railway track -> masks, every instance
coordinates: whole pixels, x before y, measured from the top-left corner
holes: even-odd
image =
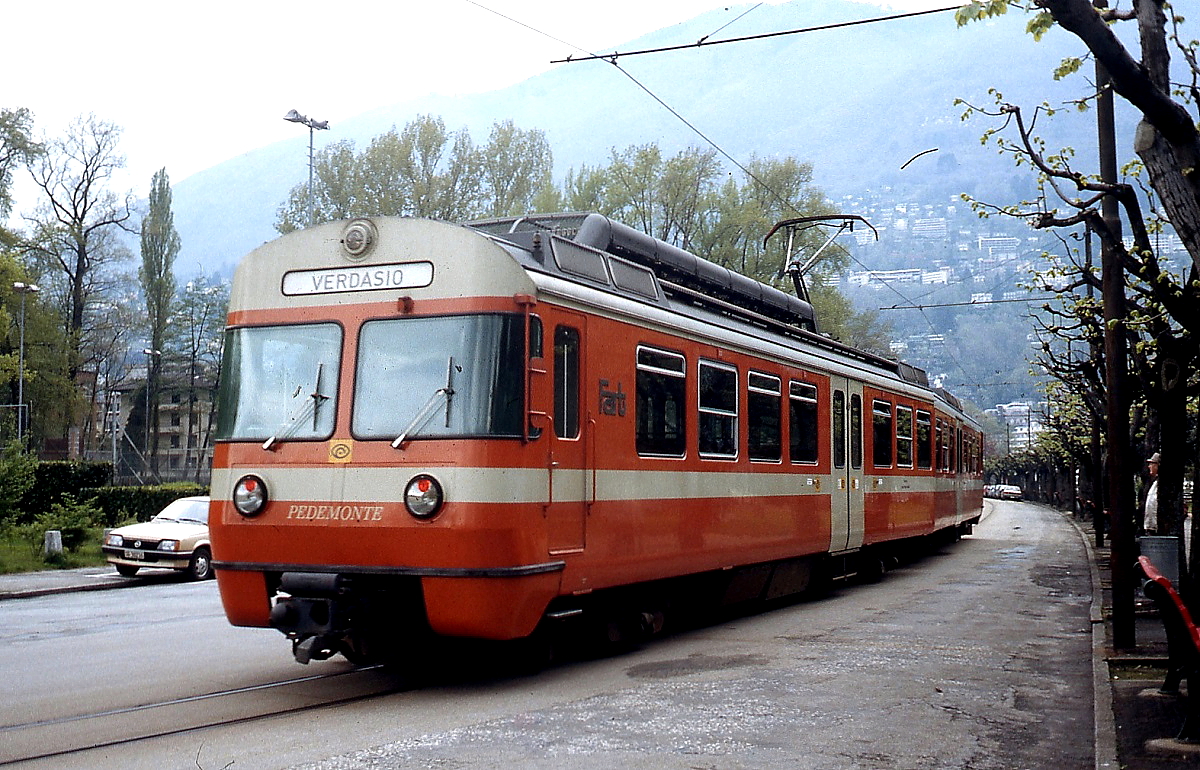
[[[409,687],[402,678],[378,665],[324,674],[313,675],[129,706],[91,711],[48,719],[0,726],[0,767],[27,761],[62,758],[92,749],[124,745],[221,726],[248,722],[310,709],[343,705],[405,690]]]

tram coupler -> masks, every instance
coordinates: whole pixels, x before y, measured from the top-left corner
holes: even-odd
[[[296,661],[306,665],[312,660],[325,660],[337,653],[337,640],[324,636],[309,636],[293,642],[293,654]]]
[[[281,576],[280,590],[283,595],[277,598],[270,614],[270,624],[293,641],[293,653],[298,662],[306,664],[311,660],[325,660],[337,652],[337,642],[346,635],[349,626],[348,597],[350,581],[346,576],[321,573],[285,573]]]

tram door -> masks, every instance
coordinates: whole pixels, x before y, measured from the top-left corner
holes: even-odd
[[[585,381],[584,340],[584,316],[571,314],[554,325],[548,336],[552,346],[551,364],[554,390],[553,403],[553,423],[548,438],[550,443],[548,459],[549,493],[546,512],[549,548],[551,555],[582,551],[585,545],[587,507],[591,476],[587,467],[588,417],[581,387]]]
[[[832,377],[830,405],[831,468],[832,479],[830,551],[834,553],[861,547],[864,535],[863,440],[863,400],[861,384],[839,377]]]

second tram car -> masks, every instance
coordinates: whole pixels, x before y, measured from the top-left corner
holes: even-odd
[[[809,304],[592,213],[544,216],[461,225],[418,219],[376,218],[329,223],[281,237],[249,254],[236,271],[228,319],[212,484],[211,536],[223,606],[233,625],[275,627],[288,636],[301,663],[341,652],[355,661],[387,657],[420,634],[505,640],[528,636],[542,625],[586,617],[653,628],[683,595],[719,602],[790,595],[824,576],[872,570],[928,536],[969,533],[982,508],[982,432],[950,393],[930,387],[922,371],[841,345],[819,334]]]

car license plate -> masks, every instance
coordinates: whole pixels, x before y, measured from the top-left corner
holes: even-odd
[[[126,549],[123,553],[124,558],[128,559],[139,560],[144,560],[145,556],[144,552],[140,551],[130,550]]]

